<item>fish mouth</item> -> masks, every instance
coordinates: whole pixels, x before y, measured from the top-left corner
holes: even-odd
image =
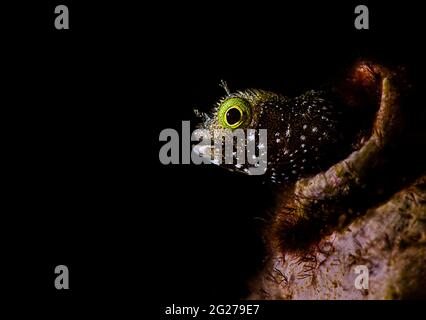
[[[233,159],[233,163],[225,163],[225,159],[222,155],[220,159],[218,159],[217,154],[215,157],[215,147],[208,145],[194,145],[192,148],[192,152],[198,157],[202,158],[205,164],[213,164],[221,167],[230,171],[243,171],[244,165],[237,163],[235,156]]]
[[[193,145],[192,150],[191,152],[195,154],[198,157],[202,158],[204,163],[208,164],[212,164],[219,165],[219,161],[215,159],[212,159],[212,155],[214,154],[214,149],[215,148],[210,145],[201,145],[195,144],[197,145]]]
[[[246,175],[263,175],[266,171],[266,164],[262,165],[258,163],[252,165],[245,163],[239,163],[236,157],[236,152],[233,153],[232,163],[226,162],[226,158],[222,155],[215,154],[216,150],[214,146],[206,145],[194,145],[192,148],[192,153],[196,155],[196,157],[201,158],[204,164],[213,164],[224,169],[228,171],[234,172]]]

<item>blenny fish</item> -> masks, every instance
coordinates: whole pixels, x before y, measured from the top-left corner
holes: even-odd
[[[297,180],[304,177],[320,172],[346,155],[358,145],[361,140],[367,133],[367,124],[371,124],[371,115],[365,107],[358,107],[361,103],[368,104],[376,103],[378,97],[377,92],[362,92],[357,101],[343,89],[349,88],[348,82],[353,81],[353,77],[340,87],[332,86],[315,90],[310,90],[297,97],[288,97],[281,94],[259,89],[247,89],[231,93],[225,81],[222,85],[228,93],[218,101],[216,105],[210,113],[195,112],[203,121],[198,127],[212,131],[224,129],[234,130],[239,129],[267,129],[267,142],[268,158],[266,175],[272,183],[279,184]],[[233,165],[223,164],[227,169],[248,173],[247,164],[238,164]],[[370,73],[366,75],[368,71],[361,69],[353,76],[360,78],[364,81],[366,76],[370,77],[369,82],[377,81]],[[346,97],[350,96],[351,100],[343,99],[343,91]],[[368,95],[369,102],[364,99]],[[196,150],[199,154],[202,150]]]

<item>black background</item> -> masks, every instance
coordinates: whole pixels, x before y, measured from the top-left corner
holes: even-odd
[[[191,111],[195,107],[206,111],[224,93],[217,83],[225,78],[232,90],[249,87],[262,88],[292,95],[321,84],[361,57],[378,59],[382,63],[407,65],[415,78],[421,81],[424,68],[424,24],[419,5],[363,2],[370,8],[370,30],[354,30],[355,2],[342,4],[298,2],[260,3],[256,4],[220,2],[137,4],[121,2],[90,2],[62,1],[42,4],[30,4],[1,10],[8,18],[3,29],[8,42],[5,46],[4,132],[6,182],[4,218],[4,245],[11,258],[5,259],[4,283],[10,283],[13,292],[45,297],[54,303],[73,301],[136,299],[147,295],[163,301],[209,301],[243,298],[247,293],[246,282],[261,267],[264,254],[259,230],[272,200],[268,189],[257,179],[233,175],[214,167],[187,165],[162,166],[158,159],[160,130],[166,128],[180,129],[182,119],[195,121]],[[70,291],[57,291],[54,287],[54,266],[65,263],[70,269]],[[54,7],[59,4],[67,4],[70,11],[70,30],[54,30]]]

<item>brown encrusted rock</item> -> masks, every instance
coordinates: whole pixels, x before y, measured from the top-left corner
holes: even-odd
[[[270,258],[259,278],[254,281],[253,292],[249,299],[409,299],[426,297],[426,175],[412,185],[395,194],[385,203],[375,208],[369,209],[366,214],[356,219],[341,230],[335,232],[320,241],[316,248],[302,255],[295,253],[276,254]],[[369,289],[356,289],[354,280],[358,275],[355,271],[355,267],[360,265],[367,266],[369,273]]]

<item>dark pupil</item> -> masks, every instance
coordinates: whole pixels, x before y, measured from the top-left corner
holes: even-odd
[[[227,111],[226,116],[226,118],[229,125],[233,125],[237,123],[241,120],[241,116],[242,116],[240,111],[236,108],[231,108]]]

